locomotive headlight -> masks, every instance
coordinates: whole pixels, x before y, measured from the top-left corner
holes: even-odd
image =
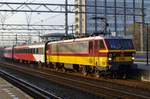
[[[109,57],[108,60],[111,61],[112,61],[112,58]]]
[[[110,53],[108,57],[108,60],[111,61],[112,61],[112,54]]]
[[[135,53],[132,53],[132,60],[135,60]]]
[[[135,60],[135,57],[132,57],[132,60]]]

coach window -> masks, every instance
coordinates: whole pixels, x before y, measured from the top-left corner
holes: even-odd
[[[26,52],[27,54],[28,52],[27,48],[26,50],[25,48]]]
[[[99,49],[105,49],[105,46],[103,40],[100,40],[99,43]]]
[[[29,49],[25,49],[27,50],[27,55],[29,53]]]
[[[29,55],[31,53],[31,49],[29,49]]]
[[[34,47],[34,54],[36,54],[35,49]]]
[[[31,47],[30,52],[32,55],[33,50]]]
[[[32,48],[32,54],[34,54],[34,48]]]
[[[38,52],[39,54],[43,54],[43,48],[38,48]]]
[[[34,52],[32,53],[36,54],[36,51],[34,47]]]
[[[32,53],[32,49],[30,47],[30,55]]]
[[[28,55],[30,53],[30,49],[28,49]]]
[[[28,55],[30,53],[30,49],[28,49]]]
[[[32,54],[32,50],[33,51],[31,47],[30,52],[30,54]]]
[[[20,49],[18,49],[18,54],[20,54]]]
[[[35,51],[33,47],[32,52],[33,55]]]
[[[30,49],[28,49],[28,55],[30,53]]]
[[[38,54],[38,48],[36,48],[36,54]]]
[[[31,55],[33,52],[33,47],[31,50]]]
[[[26,49],[24,49],[24,53],[26,53]]]
[[[28,49],[26,49],[26,53],[28,54]]]
[[[24,49],[24,55],[26,53],[26,49]]]

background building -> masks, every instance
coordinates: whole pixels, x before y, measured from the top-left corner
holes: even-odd
[[[75,31],[77,35],[82,35],[82,33],[85,33],[86,29],[86,23],[85,25],[86,21],[86,14],[84,13],[75,13]],[[76,12],[85,12],[86,11],[86,7],[84,6],[76,6]],[[86,5],[86,0],[75,0],[75,4],[80,5]]]
[[[145,39],[147,31],[144,31],[144,23],[150,21],[150,0],[75,0],[75,3],[79,5],[84,5],[85,3],[85,6],[77,6],[77,11],[82,12],[85,10],[86,13],[77,13],[75,14],[76,28],[75,33],[78,34],[91,34],[95,32],[99,32],[103,29],[104,25],[100,19],[93,19],[93,17],[101,18],[105,18],[105,21],[103,22],[106,22],[110,25],[107,27],[107,31],[115,32],[117,36],[128,36],[133,38],[134,40],[134,44],[139,44],[135,46],[137,50],[145,50],[146,46],[145,48],[146,44]],[[136,28],[134,24],[136,24],[138,21],[140,24],[140,32],[138,33],[136,32]],[[91,13],[92,11],[92,15]],[[131,28],[132,26],[132,30]]]

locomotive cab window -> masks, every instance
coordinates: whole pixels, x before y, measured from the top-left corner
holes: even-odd
[[[105,49],[105,46],[103,40],[100,40],[99,43],[99,49]]]
[[[134,49],[134,47],[131,39],[107,39],[108,45],[109,45],[109,49],[118,50],[122,49],[123,50]]]

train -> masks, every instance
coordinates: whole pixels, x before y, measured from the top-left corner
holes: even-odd
[[[91,73],[99,77],[99,76],[109,74],[110,71],[112,75],[118,71],[127,72],[130,68],[134,67],[134,63],[136,50],[135,51],[134,46],[132,40],[132,39],[120,37],[116,37],[108,36],[109,37],[101,36],[94,36],[92,37],[88,37],[71,39],[67,40],[55,41],[50,42],[50,41],[45,42],[41,43],[31,44],[27,44],[9,47],[5,48],[3,57],[10,60],[17,61],[24,63],[31,63],[46,64],[43,66],[47,66],[53,68],[57,70],[61,70],[65,71],[69,69],[71,69],[75,71],[80,71],[85,75]]]

